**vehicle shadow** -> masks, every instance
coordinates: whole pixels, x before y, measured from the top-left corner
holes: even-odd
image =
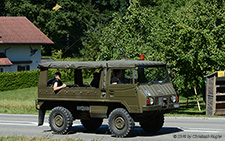
[[[143,136],[157,136],[161,135],[170,134],[178,132],[182,132],[183,130],[176,127],[162,127],[158,132],[154,134],[146,132],[139,126],[135,126],[135,127],[130,137]],[[68,133],[71,134],[75,134],[79,132],[86,133],[93,133],[98,134],[111,135],[111,134],[108,128],[108,125],[104,125],[104,123],[101,127],[94,132],[89,131],[85,129],[82,125],[73,126],[70,132]]]

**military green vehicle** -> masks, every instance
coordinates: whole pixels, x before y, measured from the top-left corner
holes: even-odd
[[[108,118],[108,126],[112,136],[121,137],[129,136],[134,128],[135,122],[139,122],[143,129],[148,132],[154,133],[161,129],[164,123],[164,114],[176,108],[179,108],[179,101],[168,74],[166,63],[151,61],[144,61],[140,60],[136,61],[121,59],[123,60],[105,61],[56,61],[48,63],[43,63],[39,64],[40,73],[38,87],[38,98],[36,101],[36,107],[39,111],[38,122],[39,126],[43,125],[46,111],[51,110],[49,117],[49,123],[52,131],[58,134],[64,134],[69,132],[72,126],[74,120],[79,119],[84,127],[88,130],[93,131],[97,130],[102,124],[104,118]],[[73,74],[73,79],[72,84],[56,92],[52,88],[47,86],[48,76],[48,69],[61,69],[72,70]],[[84,77],[86,72],[99,72],[99,77],[96,85],[84,83]],[[116,84],[113,80],[117,80]]]

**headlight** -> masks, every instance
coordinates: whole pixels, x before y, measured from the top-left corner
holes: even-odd
[[[150,98],[147,99],[147,106],[155,104],[154,103],[154,99],[150,97]]]
[[[176,96],[171,96],[171,100],[174,104],[176,101]]]

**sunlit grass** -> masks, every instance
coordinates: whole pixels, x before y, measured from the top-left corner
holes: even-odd
[[[21,89],[6,91],[0,92],[0,98],[1,96],[0,103],[0,112],[3,113],[12,113],[14,114],[18,113],[23,114],[37,114],[37,110],[35,108],[35,101],[37,98],[37,87],[34,87],[30,88]]]
[[[18,136],[9,136],[3,137],[5,136],[0,136],[0,141],[7,141],[5,140],[10,141],[86,141],[82,139],[70,138],[65,138],[67,137],[63,138],[53,139],[50,137],[34,137]],[[92,140],[94,141],[94,139]]]
[[[188,116],[186,115],[193,116],[205,116],[206,111],[206,107],[205,102],[204,102],[202,97],[198,96],[200,107],[201,112],[200,110],[199,112],[199,110],[197,102],[196,97],[194,94],[193,96],[189,97],[188,102],[188,106],[187,103],[187,98],[186,98],[182,96],[179,97],[180,108],[176,110],[174,110],[168,114],[165,115],[179,115]]]

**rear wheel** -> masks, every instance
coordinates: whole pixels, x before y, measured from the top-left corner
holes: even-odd
[[[103,120],[102,118],[92,118],[89,120],[81,120],[82,125],[88,130],[90,131],[94,131],[98,129],[102,124]]]
[[[147,132],[154,133],[155,133],[162,128],[162,127],[164,123],[164,115],[162,114],[160,114],[158,115],[153,118],[148,118],[150,119],[143,122],[140,122],[141,127]]]
[[[109,123],[109,129],[112,135],[112,136],[121,137],[129,136],[133,130],[134,128],[134,121],[133,119],[125,109],[121,108],[118,108],[114,110],[110,113],[109,118],[108,125]]]
[[[50,127],[52,131],[58,134],[64,134],[70,131],[71,128],[73,123],[73,118],[71,112],[67,109],[63,107],[59,107],[61,106],[57,107],[54,107],[56,108],[52,109],[51,113],[49,115],[49,121]]]

